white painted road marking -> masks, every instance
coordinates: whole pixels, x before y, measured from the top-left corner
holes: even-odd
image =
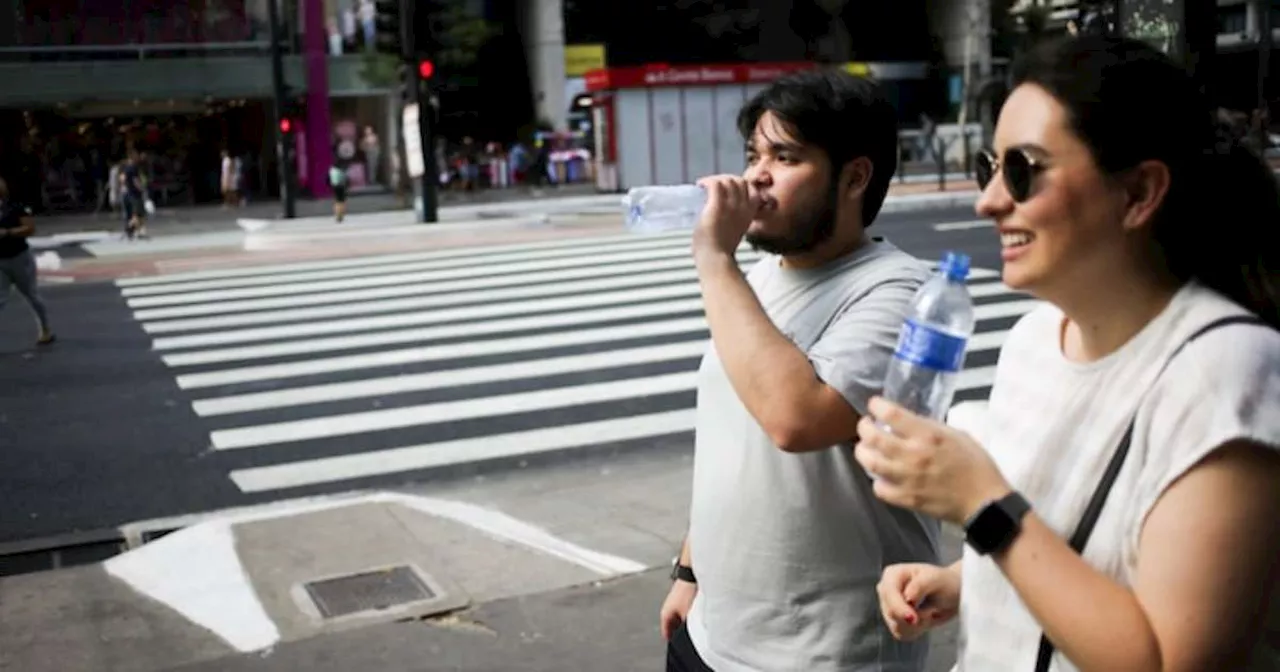
[[[709,341],[697,339],[654,346],[550,358],[542,358],[520,362],[406,375],[396,375],[352,381],[204,399],[193,402],[193,408],[200,416],[214,416],[348,400],[504,381],[516,381],[570,373],[700,357],[706,351]]]
[[[280,326],[221,331],[185,336],[158,338],[153,342],[153,349],[160,351],[316,336],[350,332],[369,332],[385,329],[527,315],[541,316],[564,310],[579,310],[587,308],[624,306],[656,300],[699,297],[700,292],[695,284],[672,284],[643,289],[583,294],[577,293],[530,301],[516,301],[498,304],[474,305],[447,310],[418,310],[414,312],[307,323],[291,323]]]
[[[622,244],[611,242],[607,244],[565,249],[552,249],[531,254],[515,253],[496,255],[483,259],[453,258],[393,263],[375,257],[368,259],[360,266],[296,273],[271,273],[239,278],[217,279],[129,288],[121,291],[127,298],[168,294],[193,293],[199,291],[226,290],[259,286],[275,286],[338,280],[345,281],[362,271],[374,272],[378,276],[415,273],[429,271],[450,271],[457,273],[463,269],[491,271],[495,274],[505,272],[506,264],[561,261],[584,258],[590,259],[592,255],[649,253],[647,258],[658,258],[670,256],[688,256],[688,245],[677,241],[659,240]],[[468,277],[446,273],[447,277]]]
[[[179,387],[189,389],[295,377],[415,363],[492,355],[520,353],[560,347],[630,340],[645,337],[704,332],[706,325],[704,317],[697,317],[625,326],[597,328],[541,335],[405,349],[270,365],[263,365],[177,376]]]
[[[933,225],[933,229],[940,232],[970,230],[988,228],[993,227],[993,221],[989,219],[965,221],[958,222],[942,223]]]
[[[261,345],[242,346],[169,355],[162,358],[168,366],[177,367],[281,357],[412,343],[423,343],[453,338],[478,338],[506,333],[563,327],[573,327],[615,321],[644,318],[666,318],[685,313],[700,312],[703,306],[699,297],[679,300],[564,313],[556,313],[493,321],[458,323],[412,329],[336,336],[328,338],[308,339]]]
[[[530,431],[427,444],[263,467],[236,470],[231,473],[232,479],[243,492],[259,492],[481,461],[518,455],[531,455],[553,451],[693,431],[695,415],[693,409],[538,429]]]
[[[217,419],[209,434],[217,459],[229,450],[242,456],[228,476],[246,493],[321,485],[340,487],[354,479],[496,459],[683,435],[692,430],[693,407],[669,409],[696,388],[696,364],[709,345],[697,276],[688,252],[687,233],[662,237],[617,236],[584,242],[580,239],[481,250],[445,251],[182,274],[177,279],[129,284],[134,312],[183,390],[201,390],[191,402],[198,417]],[[969,280],[979,329],[968,345],[970,355],[998,350],[1008,335],[1007,323],[1042,304],[1003,285],[998,271],[973,267]],[[958,375],[958,389],[971,395],[992,385],[996,368],[984,354]],[[470,421],[483,435],[448,441],[432,437],[435,429],[454,421]],[[326,452],[349,443],[357,451],[373,442],[379,450],[309,456],[306,450],[322,441]],[[745,249],[738,256],[744,268],[763,256]]]
[[[694,391],[696,384],[696,371],[532,391],[471,399],[327,416],[302,420],[242,427],[212,432],[212,445],[217,450],[238,449],[387,430],[407,427],[562,408],[647,396]]]
[[[562,239],[505,245],[487,246],[468,254],[467,248],[452,248],[441,250],[400,254],[376,255],[365,255],[353,258],[334,259],[262,266],[249,266],[237,268],[187,272],[134,278],[125,278],[115,281],[118,287],[127,288],[158,285],[171,285],[192,281],[260,276],[265,274],[303,272],[339,269],[356,269],[384,264],[465,257],[473,260],[478,264],[495,256],[510,253],[535,253],[540,250],[557,249],[606,242],[614,244],[625,244],[630,240],[639,240],[631,236],[608,235],[567,240]],[[673,233],[668,235],[659,234],[646,238],[655,241],[666,239],[688,241],[689,233]]]

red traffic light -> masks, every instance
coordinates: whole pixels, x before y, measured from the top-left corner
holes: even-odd
[[[280,131],[286,134],[290,132],[293,128],[293,124],[292,120],[287,118],[280,119]]]
[[[418,73],[420,78],[424,80],[429,79],[434,75],[434,63],[430,60],[423,60],[418,63]]]

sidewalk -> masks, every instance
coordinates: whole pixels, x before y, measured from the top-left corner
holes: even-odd
[[[622,194],[600,193],[592,185],[572,185],[567,187],[542,189],[517,188],[476,192],[470,194],[449,192],[441,194],[440,212],[442,220],[449,218],[449,213],[480,212],[508,213],[531,202],[551,204],[563,200],[590,200],[593,196],[598,203],[606,203],[616,208]],[[280,220],[282,207],[278,201],[261,201],[240,208],[225,209],[217,205],[203,205],[174,208],[161,208],[148,221],[149,234],[156,239],[174,235],[239,231],[238,220]],[[92,232],[122,233],[122,223],[108,212],[97,216],[81,213],[41,216],[37,218],[38,236],[42,238]],[[403,202],[392,194],[381,193],[355,196],[348,199],[348,214],[359,216],[373,213],[402,212],[407,219],[412,220],[411,201]],[[332,200],[306,200],[297,201],[296,213],[299,219],[317,218],[332,221]],[[888,196],[916,196],[939,193],[936,182],[893,182]],[[974,191],[977,185],[971,180],[947,181],[946,193]]]
[[[157,212],[148,219],[149,233],[154,237],[173,235],[235,230],[238,218],[255,218],[276,219],[281,216],[282,206],[278,200],[251,201],[244,207],[229,209],[213,204],[167,207],[158,205]],[[593,185],[569,185],[564,187],[536,189],[520,187],[500,190],[487,190],[468,193],[454,192],[440,192],[441,208],[534,199],[552,199],[597,194]],[[91,213],[50,214],[38,217],[37,224],[40,236],[62,235],[87,231],[106,231],[122,234],[123,222],[109,211],[96,216]],[[348,214],[362,214],[406,209],[412,205],[390,192],[351,195],[348,200]],[[296,201],[297,217],[331,217],[333,204],[331,199],[302,198]]]
[[[0,669],[46,672],[77,670],[148,672],[167,668],[197,671],[504,670],[661,670],[663,648],[655,617],[667,589],[666,568],[685,532],[691,475],[688,440],[644,451],[364,497],[312,500],[202,519],[155,521],[124,530],[131,536],[176,525],[185,528],[98,565],[0,579]],[[311,591],[318,581],[396,567],[421,578],[432,593],[397,605],[388,591],[351,590],[316,600]],[[946,670],[954,656],[955,628],[948,628],[935,636],[930,672]],[[959,555],[959,536],[947,531],[943,557],[949,561]],[[344,616],[325,616],[346,608],[356,610]]]
[[[339,225],[327,215],[289,219],[241,217],[237,220],[208,225],[209,230],[199,233],[154,234],[150,241],[125,241],[115,238],[92,241],[66,231],[60,239],[32,240],[39,252],[42,283],[90,282],[164,273],[324,259],[489,244],[507,244],[571,237],[608,235],[623,232],[618,194],[587,194],[442,206],[439,223],[419,224],[411,210],[390,210],[352,215]],[[881,211],[886,214],[972,207],[977,195],[972,182],[951,182],[946,191],[938,191],[936,185],[915,184],[895,185]],[[46,233],[42,222],[36,223],[41,233]]]

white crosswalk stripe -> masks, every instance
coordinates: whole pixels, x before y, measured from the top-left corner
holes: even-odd
[[[245,494],[300,488],[341,489],[363,485],[371,477],[404,477],[407,473],[590,448],[637,447],[686,436],[693,430],[697,364],[709,340],[686,233],[640,236],[615,236],[196,272],[118,281],[123,296],[209,433],[214,459],[228,459],[228,477]],[[993,381],[995,357],[1011,323],[1039,303],[1005,288],[991,269],[973,269],[970,286],[979,322],[958,386],[961,397],[982,397]],[[744,246],[738,253],[744,269],[760,257]]]

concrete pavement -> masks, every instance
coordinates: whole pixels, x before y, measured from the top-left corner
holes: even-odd
[[[217,204],[162,206],[148,220],[148,230],[155,237],[234,231],[238,219],[269,220],[280,219],[282,206],[277,200],[251,201],[243,207],[226,209]],[[591,184],[576,184],[557,187],[515,187],[504,189],[488,189],[471,192],[443,191],[439,195],[442,218],[446,219],[453,213],[493,210],[512,210],[512,205],[526,208],[531,204],[569,200],[600,195],[615,206],[620,194],[602,194]],[[112,213],[64,213],[41,215],[38,219],[41,236],[71,236],[88,232],[116,235],[122,233],[122,222]],[[411,197],[385,192],[353,194],[348,201],[348,215],[358,215],[402,211],[407,215],[412,205]],[[892,194],[918,194],[938,191],[936,176],[930,175],[909,175],[906,181],[895,181],[891,186]],[[332,213],[332,200],[303,198],[296,201],[296,215],[300,219],[315,218],[330,220]],[[962,174],[947,174],[946,191],[969,190],[976,188],[973,182]]]
[[[252,268],[237,256],[147,260],[148,272],[200,270],[204,298],[167,283],[181,278],[143,278],[124,287],[85,281],[43,290],[61,341],[52,348],[34,348],[35,331],[23,301],[15,299],[0,318],[0,469],[10,484],[0,490],[0,546],[78,532],[107,547],[122,525],[145,519],[256,504],[284,498],[456,478],[508,469],[523,462],[562,462],[597,448],[647,450],[650,434],[670,435],[694,400],[686,379],[701,352],[700,304],[685,242],[658,237],[602,236],[591,240],[568,228],[543,227],[540,242],[496,246],[514,233],[488,230],[488,246],[442,249],[460,243],[463,233],[421,241],[428,249],[392,256],[361,256],[348,245],[304,250],[341,259],[305,263],[310,272],[261,263],[284,260],[283,253],[257,254]],[[969,252],[988,283],[999,254],[990,228],[967,228],[971,213],[957,210],[885,216],[873,230],[920,258],[936,259],[948,248]],[[1025,306],[996,285],[983,285],[977,299],[983,319],[958,398],[982,397],[1001,337]],[[0,547],[0,574],[5,574],[6,549]],[[62,548],[79,538],[45,543]],[[242,376],[260,370],[275,377]]]
[[[121,529],[134,551],[100,564],[0,579],[0,670],[208,670],[497,669],[656,669],[663,659],[654,616],[666,589],[665,568],[684,531],[689,495],[688,440],[679,435],[663,445],[544,466],[440,482],[355,500],[349,496],[280,503],[208,516],[153,519],[126,525]],[[28,340],[22,323],[0,320],[1,366],[21,374],[1,412],[0,459],[27,471],[3,470],[24,489],[1,492],[17,498],[0,509],[25,518],[17,528],[44,531],[90,526],[105,515],[115,522],[226,506],[233,494],[198,426],[161,372],[144,336],[135,328],[113,287],[96,284],[54,288],[50,295],[64,338],[54,350],[35,352],[7,345]],[[328,619],[307,584],[405,566],[437,599],[416,600],[405,606]],[[969,249],[990,232],[963,225],[964,209],[890,215],[877,226],[908,250],[932,259],[943,248]],[[245,263],[245,254],[279,262],[284,250],[352,256],[351,240],[321,245],[312,240],[305,223],[265,230],[294,241],[267,254],[241,251],[226,264]],[[453,228],[439,227],[429,241],[497,240],[518,230],[507,220],[477,220]],[[333,601],[378,605],[377,587],[366,584]],[[146,263],[200,267],[209,257],[184,258],[169,252]],[[932,669],[946,669],[953,635],[941,636]],[[561,237],[573,227],[553,225],[524,227],[524,231]],[[948,538],[950,557],[959,549],[954,535]],[[182,527],[156,541],[141,542]]]
[[[54,249],[71,258],[82,256],[76,248],[83,244],[89,256],[141,255],[201,248],[242,246],[258,232],[301,231],[320,228],[344,231],[376,230],[397,235],[410,229],[435,228],[440,224],[424,227],[416,222],[413,213],[388,195],[368,195],[350,200],[348,218],[341,227],[332,221],[330,202],[309,202],[292,221],[279,219],[278,204],[262,204],[227,210],[212,206],[199,206],[160,212],[147,224],[152,237],[150,241],[123,241],[116,221],[85,215],[63,215],[38,218],[33,246],[43,249]],[[602,194],[580,186],[554,190],[508,190],[440,206],[440,222],[467,229],[488,224],[509,225],[516,221],[535,223],[546,215],[616,215],[620,213],[619,194]],[[892,184],[883,212],[889,214],[972,206],[977,197],[973,181],[950,181],[942,191],[936,184],[911,182]]]
[[[194,270],[344,257],[485,244],[492,241],[516,242],[602,234],[622,231],[617,194],[592,194],[454,205],[440,209],[440,222],[428,225],[415,222],[411,210],[386,210],[353,215],[339,225],[326,214],[287,220],[223,213],[225,219],[199,227],[174,226],[164,231],[154,226],[152,240],[127,241],[112,233],[77,230],[67,222],[38,222],[39,237],[31,241],[38,250],[43,283],[49,284],[90,281]],[[934,184],[896,184],[882,211],[886,216],[969,210],[977,198],[972,183],[953,182],[941,193]]]
[[[200,521],[102,565],[0,579],[0,668],[35,672],[79,670],[147,672],[151,670],[464,670],[661,669],[662,648],[655,615],[668,587],[665,568],[685,530],[691,471],[688,445],[640,455],[509,473],[498,477],[348,499],[308,501],[229,513]],[[430,599],[326,619],[307,589],[307,583],[398,566],[412,568],[434,592]],[[930,671],[947,669],[954,656],[954,627],[936,636]],[[958,537],[947,533],[945,558],[958,555]],[[379,606],[377,594],[365,588],[363,606]]]

